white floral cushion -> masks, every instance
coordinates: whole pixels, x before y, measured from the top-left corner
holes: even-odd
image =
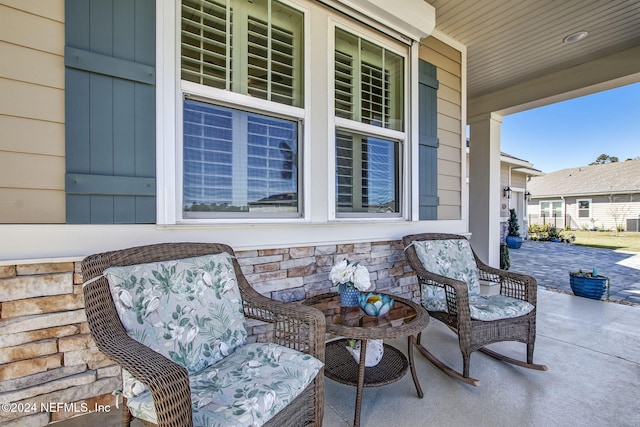
[[[193,425],[234,427],[249,426],[261,426],[298,396],[313,380],[323,365],[320,361],[311,356],[289,348],[270,343],[253,343],[238,348],[232,354],[201,372],[189,377],[193,409]],[[157,423],[157,417],[150,392],[147,391],[139,396],[129,399],[127,403],[133,415],[150,422]]]
[[[418,257],[426,270],[446,277],[461,281],[467,284],[469,295],[480,295],[480,288],[479,273],[472,250],[468,241],[464,239],[451,239],[449,240],[430,240],[416,241],[412,242],[415,248]],[[426,285],[431,288],[429,293],[435,298],[445,298],[445,292],[443,288],[431,285]]]
[[[241,298],[231,258],[228,253],[210,255],[169,261],[108,268],[104,273],[108,280],[117,311],[125,329],[132,338],[186,368],[190,374],[201,371],[231,353],[236,346],[245,345],[247,335]],[[133,395],[135,391],[125,383],[125,394],[129,388]]]
[[[131,398],[142,394],[148,391],[148,387],[143,383],[137,380],[126,370],[122,368],[122,383],[123,381],[122,394],[127,398]]]
[[[534,309],[533,305],[526,301],[502,295],[476,295],[470,297],[470,314],[472,319],[476,320],[489,321],[522,316],[529,313]]]
[[[422,284],[421,287],[422,305],[429,311],[444,312],[448,312],[448,311],[445,293],[443,288],[434,285],[430,285]]]
[[[475,320],[489,321],[517,317],[527,314],[533,310],[534,306],[526,301],[502,295],[474,295],[469,297],[470,317]],[[445,298],[426,297],[427,293],[423,291],[422,305],[429,311],[444,312],[448,312],[447,306]]]

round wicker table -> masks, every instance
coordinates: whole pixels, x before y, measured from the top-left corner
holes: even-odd
[[[359,427],[363,388],[385,385],[400,380],[410,368],[418,396],[422,399],[423,393],[416,374],[413,356],[413,349],[416,337],[429,323],[429,315],[421,306],[407,299],[392,295],[395,301],[391,310],[383,317],[372,317],[367,315],[358,307],[341,307],[339,293],[326,293],[305,300],[304,304],[320,310],[326,316],[326,331],[346,338],[328,342],[326,346],[325,359],[325,375],[332,380],[357,387],[354,420],[354,427]],[[384,343],[384,354],[377,366],[365,367],[366,342],[371,339],[390,339],[408,336],[408,358],[399,349]],[[354,359],[346,349],[347,338],[361,340],[360,362],[356,363]]]

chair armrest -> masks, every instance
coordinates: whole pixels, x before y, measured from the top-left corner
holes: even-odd
[[[258,294],[260,298],[248,298],[244,299],[245,316],[275,324],[274,337],[277,344],[292,348],[311,355],[324,363],[326,321],[324,315],[315,308],[293,303],[288,303],[272,300]]]
[[[476,257],[476,262],[478,266],[480,275],[480,279],[500,283],[500,294],[511,297],[523,300],[528,302],[535,306],[537,302],[537,282],[535,278],[524,274],[512,272],[491,267],[483,263],[480,259]]]
[[[324,363],[325,359],[325,341],[326,321],[324,316],[318,309],[294,303],[287,303],[271,299],[262,295],[253,289],[241,272],[240,268],[235,259],[233,259],[242,296],[245,316],[251,318],[274,324],[273,338],[275,343],[309,354],[313,356]]]
[[[100,278],[95,282],[88,285],[84,288],[85,306],[88,321],[92,336],[99,350],[112,360],[131,373],[132,376],[143,383],[149,388],[153,398],[158,419],[158,426],[170,426],[179,427],[192,425],[191,401],[188,374],[186,369],[161,355],[128,336],[118,317],[105,278]]]
[[[433,273],[423,269],[423,271],[417,274],[420,283],[438,286],[444,288],[447,302],[447,309],[449,313],[457,313],[460,321],[470,320],[470,313],[468,288],[465,282]]]
[[[122,342],[127,355],[116,360],[125,369],[130,372],[132,376],[146,385],[151,392],[158,419],[158,426],[169,426],[173,427],[192,426],[192,402],[190,392],[188,373],[186,369],[156,352],[134,340],[129,338],[130,342],[126,343]]]

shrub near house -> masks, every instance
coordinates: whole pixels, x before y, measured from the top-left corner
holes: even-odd
[[[508,234],[506,238],[506,242],[509,248],[514,249],[518,249],[522,246],[523,239],[520,235],[518,220],[517,215],[515,209],[510,209],[510,217],[508,221]]]
[[[572,241],[576,238],[572,235],[565,239],[560,228],[555,227],[548,224],[542,225],[538,224],[534,224],[528,227],[529,237],[531,240],[544,241],[560,242],[569,239]]]

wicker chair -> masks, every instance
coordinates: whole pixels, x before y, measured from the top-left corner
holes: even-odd
[[[480,384],[479,380],[469,377],[469,368],[471,352],[478,350],[493,357],[520,366],[540,370],[547,370],[547,366],[533,364],[533,356],[536,331],[536,310],[537,286],[536,280],[532,277],[493,268],[483,263],[468,245],[470,252],[468,256],[473,269],[478,268],[478,279],[499,284],[501,295],[530,303],[534,307],[530,312],[514,317],[485,320],[472,319],[468,283],[428,271],[420,258],[416,249],[416,242],[437,241],[452,241],[467,240],[463,236],[452,234],[436,234],[426,233],[403,236],[406,257],[409,264],[417,274],[422,294],[422,303],[429,312],[430,316],[443,322],[458,335],[460,348],[463,358],[463,374],[442,363],[421,344],[421,335],[417,339],[417,348],[427,359],[444,372],[466,383],[476,386]],[[515,341],[527,344],[527,357],[525,362],[489,350],[484,346],[501,341]],[[438,310],[426,302],[425,295],[426,289],[442,292],[441,306]],[[433,262],[438,262],[434,257],[436,250],[429,253],[425,251],[421,256],[432,257]]]
[[[262,320],[273,325],[269,341],[309,354],[324,362],[325,318],[320,312],[310,307],[272,300],[257,293],[250,285],[243,274],[231,248],[223,244],[195,243],[166,243],[131,248],[87,256],[82,263],[82,274],[85,281],[84,294],[86,312],[91,334],[101,352],[122,366],[137,380],[143,383],[150,389],[159,426],[193,426],[191,396],[187,369],[177,364],[128,336],[117,312],[110,290],[108,281],[103,275],[104,270],[113,266],[124,266],[181,259],[225,252],[231,255],[241,297],[245,317]],[[264,425],[271,426],[287,426],[322,425],[324,405],[324,376],[322,368],[306,389]],[[129,425],[132,419],[130,412],[124,404],[123,425]]]

